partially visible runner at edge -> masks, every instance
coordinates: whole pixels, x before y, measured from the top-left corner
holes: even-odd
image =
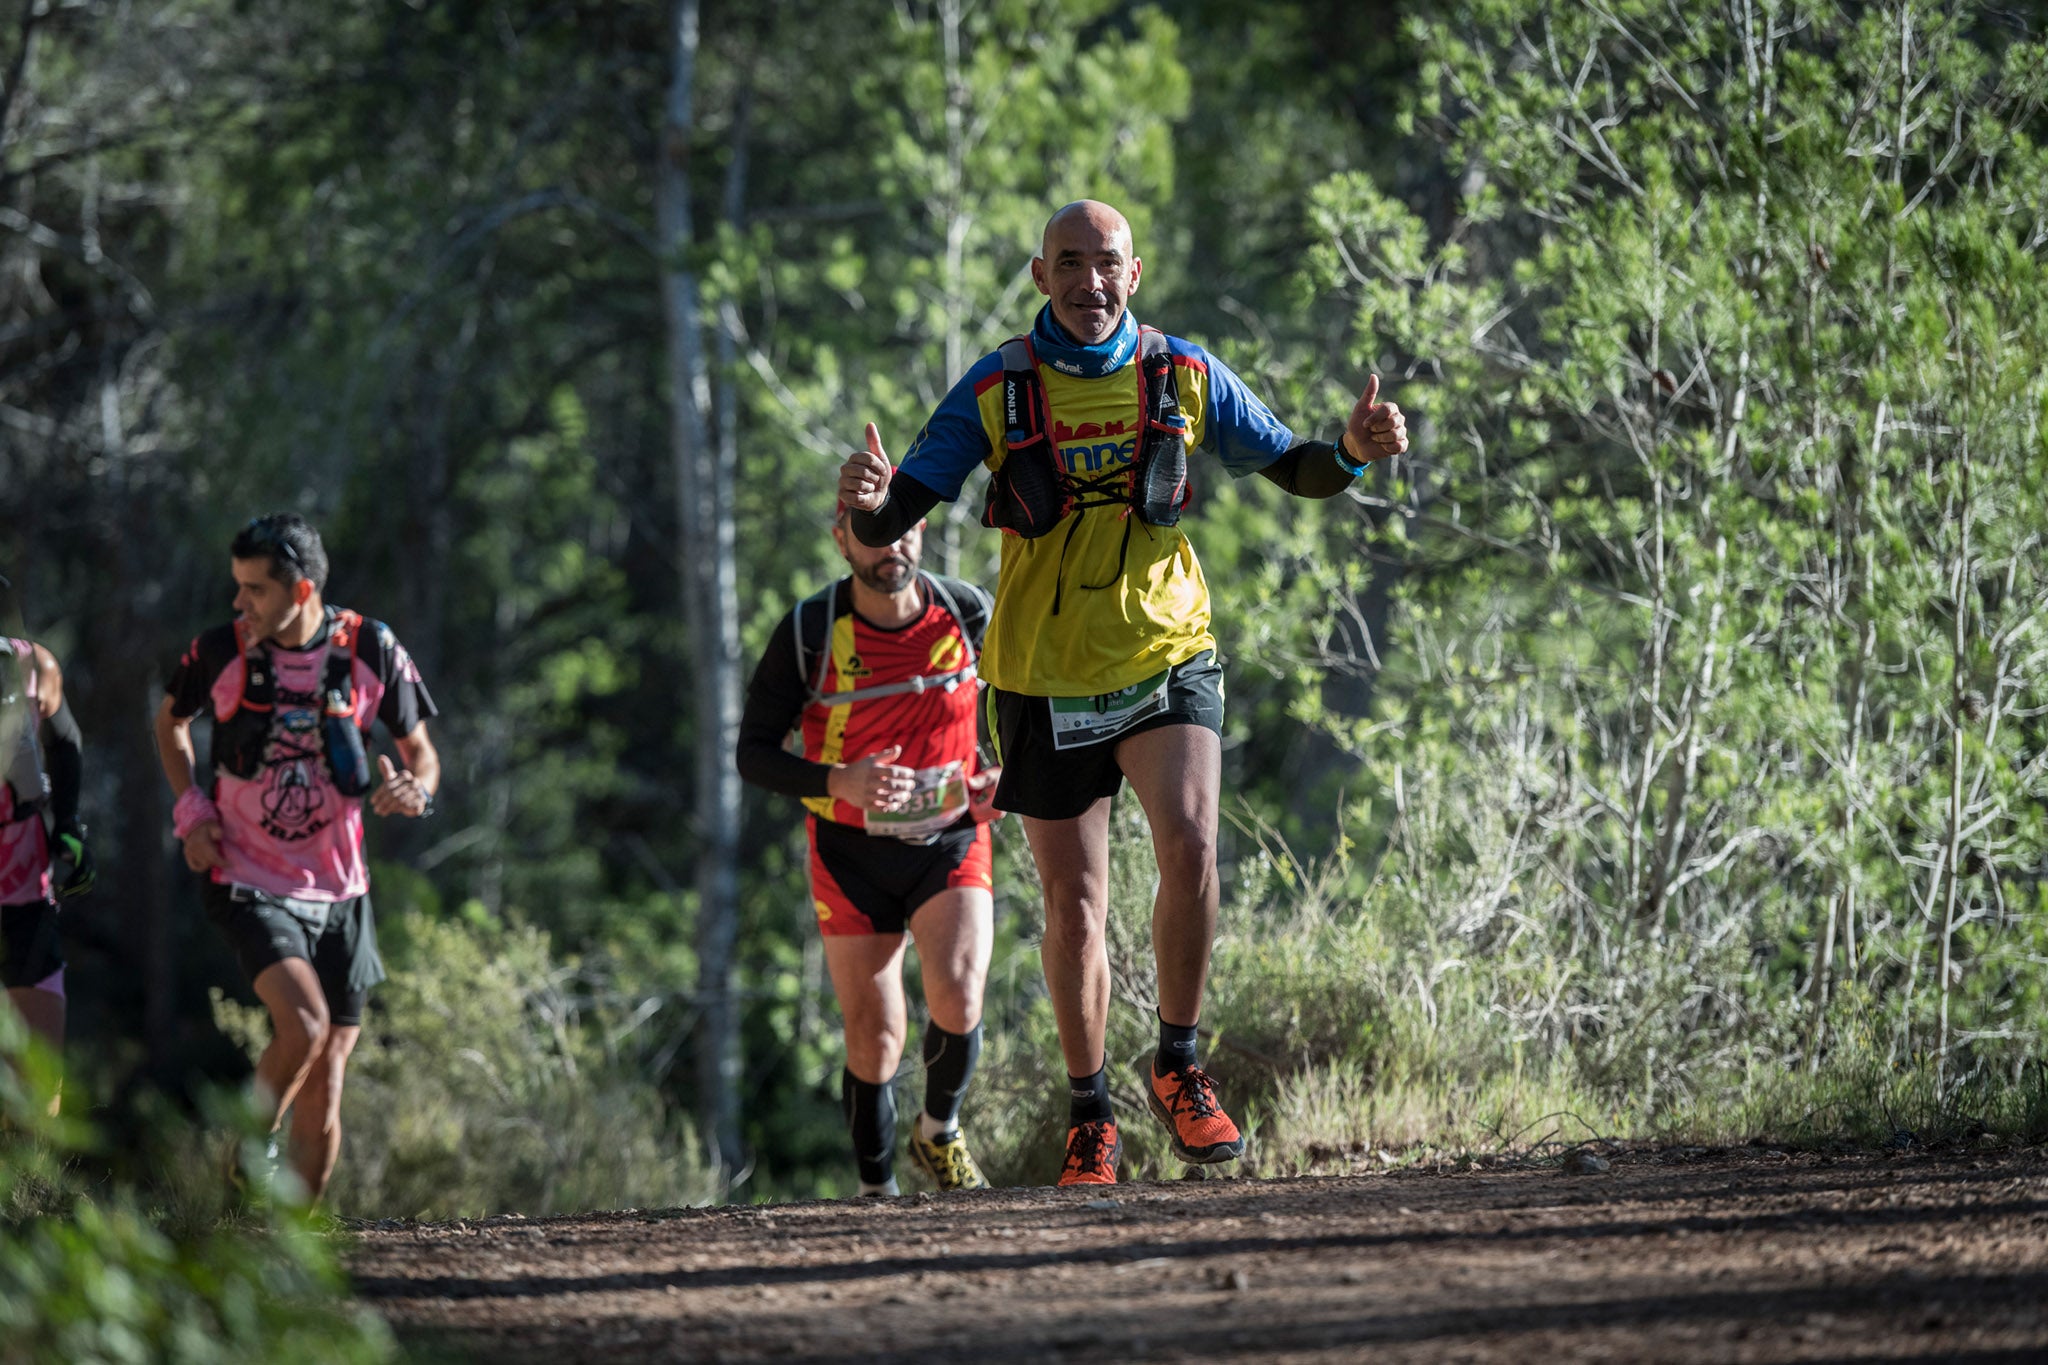
[[[65,697],[62,670],[48,648],[25,639],[0,636],[0,975],[10,1004],[33,1034],[55,1052],[61,1052],[66,1026],[65,964],[58,928],[58,903],[89,891],[95,879],[94,864],[79,817],[83,740]],[[54,875],[55,863],[66,864],[61,880]],[[57,1112],[58,1097],[52,1097],[51,1113]]]
[[[323,602],[329,560],[317,531],[296,514],[278,513],[248,522],[229,547],[237,617],[194,638],[171,676],[155,726],[160,757],[176,800],[172,818],[189,868],[203,876],[202,902],[267,1009],[274,1034],[255,1067],[255,1101],[275,1133],[290,1110],[289,1159],[310,1200],[323,1196],[340,1150],[340,1103],[346,1062],[359,1037],[368,991],[383,980],[363,850],[363,798],[378,815],[430,815],[442,768],[424,722],[438,713],[415,664],[388,626]],[[212,720],[212,773],[196,774],[191,722],[202,713]],[[380,719],[394,740],[400,764],[381,754],[370,761],[369,732]]]
[[[748,782],[801,799],[807,810],[810,888],[830,977],[843,1014],[846,1051],[840,1091],[863,1195],[894,1195],[895,1077],[907,1036],[907,1011],[902,979],[907,927],[917,944],[929,1022],[924,1032],[925,1102],[909,1136],[910,1155],[943,1192],[987,1186],[960,1130],[959,1110],[981,1053],[983,995],[992,946],[990,804],[999,770],[978,768],[977,663],[991,609],[988,595],[969,583],[920,572],[921,521],[873,549],[850,538],[841,507],[832,534],[852,573],[797,606],[777,627],[752,675],[739,732],[737,766]]]
[[[1218,908],[1217,836],[1223,691],[1204,577],[1177,519],[1188,489],[1176,476],[1187,449],[1210,448],[1234,478],[1257,472],[1297,497],[1328,498],[1345,490],[1368,462],[1406,450],[1405,418],[1370,379],[1335,443],[1299,439],[1217,358],[1179,337],[1145,336],[1127,307],[1143,270],[1124,216],[1106,204],[1081,200],[1052,214],[1030,270],[1046,299],[1009,378],[1002,350],[982,358],[953,386],[893,472],[874,426],[842,467],[839,488],[854,534],[866,544],[887,543],[941,501],[955,500],[977,464],[996,472],[984,523],[1006,529],[984,670],[1003,771],[994,804],[1020,815],[1045,892],[1046,927],[1042,958],[1070,1083],[1070,1124],[1060,1185],[1114,1184],[1122,1148],[1107,1089],[1104,1042],[1111,987],[1106,938],[1110,799],[1127,777],[1149,820],[1159,874],[1152,929],[1159,985],[1157,1050],[1144,1080],[1149,1109],[1169,1128],[1174,1154],[1194,1164],[1240,1157],[1244,1141],[1198,1062],[1196,1042]],[[1139,399],[1148,363],[1158,376]]]

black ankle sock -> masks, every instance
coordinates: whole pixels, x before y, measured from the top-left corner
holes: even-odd
[[[1112,1118],[1105,1066],[1086,1077],[1070,1077],[1070,1126],[1078,1126],[1085,1123],[1104,1121]]]
[[[842,1108],[850,1133],[861,1180],[872,1185],[883,1185],[892,1177],[896,1121],[896,1104],[892,1085],[867,1083],[848,1070],[842,1070]]]
[[[1197,1026],[1169,1024],[1161,1018],[1159,1025],[1159,1042],[1155,1057],[1155,1073],[1162,1075],[1175,1070],[1184,1070],[1196,1064]]]
[[[926,1070],[926,1094],[924,1112],[934,1120],[951,1128],[955,1125],[965,1092],[975,1072],[982,1047],[983,1032],[979,1022],[965,1034],[955,1034],[942,1029],[934,1023],[928,1023],[924,1034],[923,1057]]]

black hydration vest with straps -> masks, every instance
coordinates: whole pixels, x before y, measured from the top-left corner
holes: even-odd
[[[1188,500],[1187,427],[1167,337],[1155,328],[1141,327],[1137,370],[1140,428],[1137,448],[1132,465],[1088,476],[1061,469],[1053,443],[1053,425],[1043,379],[1028,337],[1016,336],[1003,344],[1003,403],[1007,454],[992,478],[982,524],[1034,539],[1045,534],[1069,514],[1099,507],[1117,507],[1151,525],[1175,526]]]
[[[1140,430],[1132,464],[1088,476],[1061,469],[1054,446],[1052,418],[1042,378],[1028,337],[1016,337],[1002,345],[1006,457],[991,479],[982,523],[1029,539],[1043,536],[1072,513],[1050,613],[1059,615],[1064,590],[1063,561],[1084,513],[1093,508],[1121,508],[1125,521],[1116,577],[1100,584],[1081,584],[1084,589],[1113,588],[1125,570],[1133,519],[1157,526],[1175,526],[1191,495],[1187,466],[1187,423],[1180,403],[1173,359],[1164,333],[1141,326],[1137,371]]]
[[[354,723],[353,667],[363,618],[352,610],[329,608],[326,650],[318,708],[320,716],[318,749],[307,747],[301,757],[312,757],[317,751],[326,761],[338,790],[345,796],[361,796],[374,786],[360,729]],[[276,708],[276,674],[267,643],[249,644],[241,621],[235,623],[236,643],[244,664],[243,690],[233,715],[215,723],[212,744],[215,766],[238,778],[252,780],[262,772]]]
[[[792,636],[799,672],[806,687],[806,706],[836,707],[898,695],[942,689],[949,692],[977,678],[978,654],[966,620],[948,588],[935,576],[920,571],[918,581],[953,620],[964,648],[962,666],[942,674],[917,676],[904,680],[845,691],[826,691],[824,687],[831,664],[831,641],[838,615],[838,591],[843,580],[833,582],[792,608]],[[811,661],[806,629],[806,620],[822,620],[815,664]]]

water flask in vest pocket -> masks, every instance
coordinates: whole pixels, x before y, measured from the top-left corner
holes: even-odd
[[[337,790],[348,796],[360,796],[368,792],[375,783],[361,730],[356,726],[351,700],[338,690],[329,690],[322,722],[324,746]]]
[[[1046,535],[1070,511],[1070,496],[1054,466],[1050,447],[1042,443],[1009,452],[992,479],[982,524],[1030,539]]]

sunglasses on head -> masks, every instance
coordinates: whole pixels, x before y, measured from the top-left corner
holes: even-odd
[[[263,516],[250,519],[245,528],[245,532],[250,532],[259,547],[282,554],[296,564],[301,564],[299,555],[287,538]]]

